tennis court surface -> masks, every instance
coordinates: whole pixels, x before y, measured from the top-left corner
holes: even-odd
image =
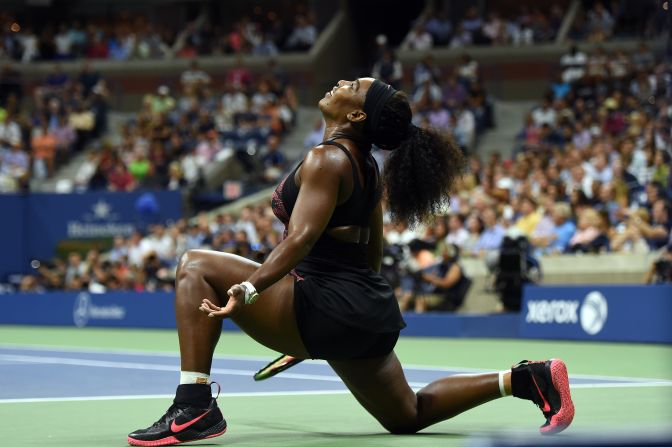
[[[0,326],[0,422],[3,446],[126,446],[126,433],[150,424],[169,406],[178,378],[177,338],[175,331],[53,328]],[[229,424],[229,431],[222,437],[191,445],[277,446],[403,446],[467,445],[473,437],[537,436],[537,427],[544,421],[539,411],[529,402],[511,398],[498,400],[411,436],[390,436],[360,407],[324,361],[305,362],[264,382],[253,382],[252,375],[278,353],[263,348],[240,333],[225,332],[222,336],[213,365],[212,378],[223,386],[219,404]],[[506,340],[470,340],[402,337],[397,348],[411,386],[418,388],[441,376],[503,369],[520,360],[560,357],[568,364],[577,412],[573,426],[562,435],[568,438],[589,433],[621,433],[664,430],[672,427],[672,347],[659,345],[588,343]]]

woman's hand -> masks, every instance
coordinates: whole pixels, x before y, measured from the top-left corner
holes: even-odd
[[[223,307],[217,306],[207,299],[203,299],[202,303],[199,310],[205,313],[210,317],[227,318],[235,315],[245,303],[245,288],[237,283],[229,289],[227,293],[229,297],[227,304]]]

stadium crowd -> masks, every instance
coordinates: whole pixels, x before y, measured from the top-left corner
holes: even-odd
[[[145,96],[141,109],[135,117],[121,126],[119,139],[102,144],[100,150],[92,151],[88,159],[80,168],[75,177],[75,188],[79,190],[94,190],[129,191],[139,188],[181,189],[185,187],[197,187],[203,179],[204,170],[208,165],[231,156],[237,157],[248,175],[255,181],[268,182],[278,180],[286,160],[278,149],[281,136],[295,124],[297,100],[282,71],[273,65],[262,75],[255,78],[239,59],[239,64],[228,72],[221,90],[214,85],[209,74],[202,70],[196,61],[192,61],[189,68],[182,73],[179,89],[174,92],[166,85],[159,86],[155,92]]]
[[[250,54],[272,56],[284,51],[304,51],[311,48],[318,36],[314,15],[299,3],[293,9],[279,12],[257,8],[227,26],[220,25],[203,13],[194,20],[171,24],[165,19],[151,22],[145,15],[134,15],[122,13],[113,18],[106,17],[68,20],[57,24],[49,23],[44,26],[32,22],[30,17],[25,18],[26,23],[19,23],[20,19],[9,13],[0,13],[0,59],[9,58],[20,62],[66,60],[85,58],[114,60],[186,58],[201,56],[232,54]]]
[[[112,290],[127,290],[144,291],[169,290],[173,288],[175,270],[180,256],[189,249],[207,248],[239,255],[261,262],[281,239],[284,228],[274,216],[269,206],[245,207],[237,218],[227,213],[220,213],[213,220],[203,213],[190,222],[184,219],[171,223],[153,224],[143,229],[138,228],[131,236],[115,236],[111,249],[105,251],[89,250],[84,256],[78,252],[70,252],[66,259],[57,259],[47,262],[34,264],[35,274],[26,276],[21,280],[20,291],[68,290],[88,290],[94,293]]]
[[[495,126],[492,100],[485,89],[480,75],[479,64],[469,54],[463,53],[453,71],[443,71],[438,67],[431,55],[427,55],[414,67],[412,77],[412,86],[407,90],[414,115],[414,124],[423,127],[431,127],[445,133],[450,133],[465,152],[472,151],[480,134]],[[378,58],[373,66],[371,75],[388,83],[396,88],[400,88],[403,80],[403,68],[392,49],[388,48],[386,37],[381,35],[379,39]]]
[[[7,63],[0,71],[0,192],[11,192],[28,190],[30,178],[44,179],[51,176],[57,167],[65,161],[74,153],[80,152],[86,144],[101,137],[107,131],[108,97],[109,93],[104,79],[85,62],[76,76],[71,76],[61,70],[57,64],[39,87],[34,90],[30,107],[23,99],[23,86],[20,72]]]
[[[588,55],[573,47],[561,60],[562,69],[541,105],[533,109],[527,118],[512,159],[502,159],[497,153],[485,160],[474,154],[469,155],[469,169],[456,186],[449,208],[430,225],[412,228],[386,220],[384,230],[387,246],[408,246],[420,242],[430,249],[412,251],[411,255],[421,267],[431,266],[441,260],[441,252],[447,244],[458,246],[463,257],[486,259],[497,253],[506,235],[523,235],[529,240],[536,256],[578,253],[623,252],[647,252],[661,250],[671,243],[670,199],[672,192],[672,174],[670,169],[672,106],[672,73],[667,65],[657,63],[647,47],[643,45],[631,55],[618,51],[610,58],[602,57],[600,49]],[[180,254],[190,248],[206,247],[235,253],[260,261],[281,240],[282,228],[267,205],[244,209],[239,218],[226,214],[218,215],[211,223],[204,215],[191,224],[184,221],[169,225],[154,225],[144,235],[138,232],[129,238],[117,237],[110,252],[92,251],[83,259],[77,254],[38,269],[37,274],[24,277],[21,287],[26,290],[54,288],[122,289],[151,290],[171,288],[175,265]],[[152,100],[148,100],[144,112],[148,118],[152,117]],[[435,127],[430,118],[423,116],[419,124]],[[374,154],[383,163],[386,153],[376,150]],[[459,86],[465,80],[453,76]],[[177,113],[178,121],[187,118]]]
[[[528,2],[522,2],[515,8],[504,9],[470,6],[461,16],[450,15],[446,8],[429,8],[413,22],[411,29],[401,45],[401,49],[422,51],[437,47],[458,48],[475,45],[526,45],[555,42],[567,12],[562,3],[545,4]],[[613,2],[609,3],[597,1],[586,7],[580,7],[566,35],[566,40],[575,41],[601,42],[622,37],[648,38],[659,35],[664,28],[666,11],[653,1],[635,2]]]
[[[434,47],[444,47],[457,48],[474,45],[527,45],[537,43],[553,41],[559,30],[566,11],[560,6],[554,3],[546,12],[538,7],[530,8],[524,5],[520,6],[518,10],[512,10],[505,13],[493,10],[486,14],[482,13],[477,6],[470,6],[459,20],[453,22],[445,10],[429,9],[414,22],[411,30],[401,45],[401,49],[422,50],[427,50]]]

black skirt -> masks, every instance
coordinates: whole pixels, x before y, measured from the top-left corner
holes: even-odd
[[[324,259],[308,257],[295,268],[294,306],[297,323],[303,342],[312,358],[335,360],[370,358],[386,355],[394,348],[400,331],[405,325],[392,289],[381,275],[369,268],[348,266]]]

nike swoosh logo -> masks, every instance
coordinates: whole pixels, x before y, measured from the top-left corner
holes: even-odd
[[[544,404],[544,406],[542,410],[544,412],[549,412],[551,409],[550,405],[545,398],[538,385],[533,375],[532,374],[532,379],[535,386],[541,397]]]
[[[206,412],[199,416],[183,424],[177,424],[175,419],[172,421],[171,426],[171,430],[173,433],[177,433],[187,428],[195,423],[208,414],[211,410],[206,411]]]

